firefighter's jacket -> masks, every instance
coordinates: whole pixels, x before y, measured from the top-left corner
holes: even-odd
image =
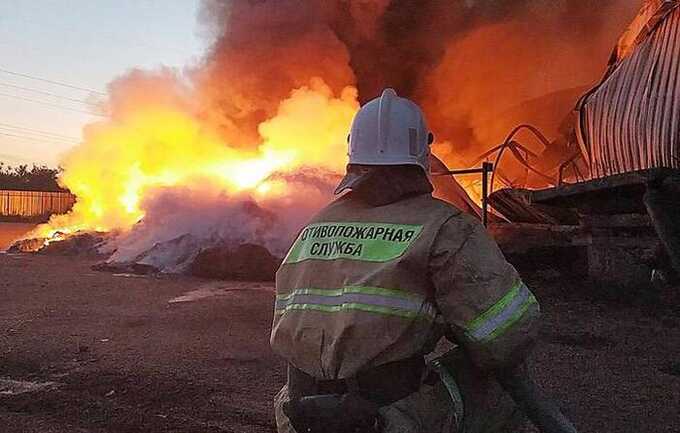
[[[275,310],[271,338],[272,349],[297,368],[321,380],[345,379],[371,367],[421,354],[430,350],[431,343],[441,336],[439,324],[443,323],[480,367],[498,368],[516,357],[521,357],[535,337],[539,307],[535,298],[479,222],[456,208],[427,194],[411,196],[390,204],[375,207],[353,199],[351,193],[341,197],[321,211],[299,234],[277,273]]]

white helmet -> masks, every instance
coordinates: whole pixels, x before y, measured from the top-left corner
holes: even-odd
[[[349,138],[349,164],[362,165],[416,165],[421,167],[425,173],[429,174],[430,147],[432,136],[428,128],[422,111],[417,104],[407,99],[398,96],[393,89],[389,88],[384,90],[381,96],[365,104],[354,117]],[[336,190],[336,194],[358,183],[358,176],[346,176]]]

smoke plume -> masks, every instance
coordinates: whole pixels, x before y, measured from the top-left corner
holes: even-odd
[[[249,79],[236,89],[229,85],[212,90],[211,100],[229,120],[222,125],[228,131],[234,122],[240,125],[254,124],[268,115],[287,91],[318,75],[335,90],[345,85],[357,85],[362,103],[374,97],[385,87],[394,87],[400,94],[416,99],[425,109],[432,128],[442,142],[449,142],[451,148],[439,147],[444,152],[478,154],[498,143],[517,120],[535,121],[554,137],[560,122],[584,87],[597,82],[618,36],[640,7],[641,0],[438,0],[420,1],[398,0],[336,0],[320,2],[308,0],[251,1],[247,0],[206,0],[203,6],[202,19],[218,37],[208,57],[209,75],[220,77],[221,82],[232,82],[235,76],[247,75]],[[522,103],[553,93],[571,89],[571,94],[556,106],[538,107],[526,113],[516,112]]]
[[[330,190],[346,164],[346,136],[358,105],[378,95],[383,88],[390,87],[420,103],[438,140],[434,150],[450,165],[466,165],[476,156],[500,142],[509,129],[519,122],[535,123],[554,139],[561,121],[585,87],[598,80],[617,38],[640,6],[640,0],[326,0],[203,0],[199,23],[212,44],[201,62],[181,70],[133,71],[111,83],[106,119],[86,127],[84,142],[64,158],[62,183],[79,197],[72,214],[58,217],[40,229],[43,235],[80,230],[118,230],[125,234],[115,239],[116,257],[129,259],[174,240],[193,251],[217,239],[236,242],[260,242],[280,254],[301,224],[331,197]]]

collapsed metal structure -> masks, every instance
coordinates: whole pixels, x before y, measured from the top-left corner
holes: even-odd
[[[580,99],[575,111],[571,149],[552,173],[533,172],[544,179],[547,188],[533,190],[510,187],[491,194],[491,205],[506,221],[490,227],[508,254],[547,248],[559,248],[567,261],[575,258],[565,252],[578,249],[587,263],[580,265],[596,280],[632,286],[648,283],[653,272],[663,268],[668,275],[680,273],[680,226],[675,220],[680,213],[680,204],[676,198],[680,192],[680,0],[647,0],[639,14],[617,43],[603,80]],[[519,162],[531,170],[528,160],[532,157],[509,139],[497,151],[497,163],[502,157],[502,152],[508,147]]]
[[[657,168],[680,168],[680,17],[679,0],[667,1],[654,0],[646,3],[641,12],[619,42],[603,80],[582,98],[578,105],[577,138],[592,178],[599,178],[633,171]]]

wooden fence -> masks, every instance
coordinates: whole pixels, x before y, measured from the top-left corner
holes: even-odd
[[[31,217],[46,216],[54,214],[62,214],[66,213],[71,209],[75,202],[75,196],[69,193],[61,192],[26,191],[0,190],[0,216],[15,217]]]

